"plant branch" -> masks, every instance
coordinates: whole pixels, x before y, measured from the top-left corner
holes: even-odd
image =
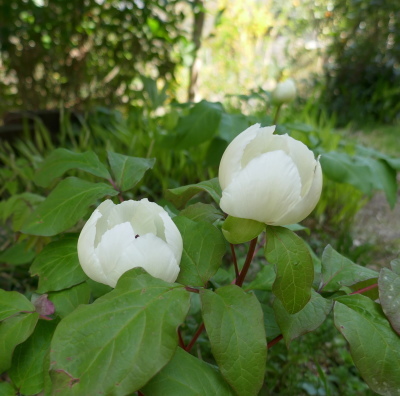
[[[188,353],[189,352],[197,340],[198,338],[204,330],[205,328],[204,322],[202,323],[201,323],[197,330],[192,339],[186,347],[185,349]]]
[[[242,286],[246,276],[252,260],[254,256],[255,249],[257,244],[258,237],[257,237],[252,240],[251,239],[249,250],[247,255],[246,260],[238,278],[236,279],[235,284],[239,286],[240,287]]]
[[[110,179],[107,181],[109,181],[113,188],[119,192],[118,195],[118,197],[120,201],[121,202],[125,201],[124,200],[122,196],[121,192],[118,187],[114,180]]]
[[[179,345],[181,348],[185,350],[185,346],[182,336],[180,328],[178,326],[177,333],[178,333]]]
[[[201,292],[199,291],[201,290],[187,286],[185,286],[185,289],[190,292],[197,293],[197,294]]]
[[[283,339],[283,335],[281,334],[280,334],[267,344],[267,349],[270,349],[271,348],[281,340]]]
[[[360,294],[373,289],[378,287],[378,286],[377,282],[376,284],[371,285],[367,287],[361,289],[353,292],[349,294],[351,295],[356,294]]]
[[[239,271],[238,267],[236,254],[234,249],[234,245],[231,243],[230,245],[232,256],[234,266],[235,270],[235,275],[237,279],[239,276]]]

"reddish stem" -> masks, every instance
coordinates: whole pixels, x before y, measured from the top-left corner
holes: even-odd
[[[188,344],[185,349],[188,353],[189,352],[205,328],[205,327],[204,323],[201,323],[189,344]]]
[[[270,349],[271,348],[281,340],[283,339],[283,335],[281,335],[283,334],[279,335],[267,344],[267,349]]]
[[[353,292],[349,294],[351,295],[356,294],[360,294],[375,288],[378,287],[378,284],[374,284],[369,286]]]
[[[237,279],[239,276],[239,271],[237,261],[236,254],[234,249],[234,245],[231,243],[230,245],[232,256],[234,266],[235,270],[235,275]]]
[[[124,201],[124,200],[121,194],[121,192],[118,187],[116,183],[115,184],[114,180],[110,179],[107,181],[109,181],[113,188],[119,192],[118,197],[121,203],[122,202]]]
[[[185,289],[190,292],[196,293],[200,293],[200,290],[198,289],[187,286],[185,286]]]
[[[242,270],[239,276],[234,283],[240,287],[242,286],[246,276],[252,260],[254,256],[255,249],[257,244],[258,237],[257,237],[252,240],[251,239],[249,250]]]
[[[179,326],[177,332],[178,333],[179,345],[182,349],[185,349],[185,345],[183,340],[181,332]]]

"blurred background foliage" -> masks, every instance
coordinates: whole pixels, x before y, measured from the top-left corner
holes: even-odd
[[[27,276],[27,269],[35,256],[52,238],[23,235],[20,230],[34,208],[46,198],[59,179],[45,188],[35,183],[35,174],[45,159],[59,146],[77,153],[93,151],[105,162],[107,150],[135,157],[156,158],[156,164],[140,184],[127,194],[127,198],[147,197],[167,206],[164,194],[166,189],[217,177],[220,158],[228,143],[239,133],[254,123],[273,124],[278,109],[271,101],[271,91],[278,82],[289,77],[295,79],[298,89],[298,99],[280,110],[277,133],[287,133],[308,145],[321,158],[324,174],[324,190],[316,211],[302,224],[308,228],[300,232],[318,255],[328,243],[361,265],[385,266],[398,255],[400,223],[391,209],[398,211],[398,187],[396,179],[400,166],[398,139],[400,115],[400,2],[389,0],[70,0],[0,0],[0,288],[28,293],[35,289],[35,281]],[[288,351],[281,345],[272,348],[268,371],[270,383],[263,394],[348,395],[372,395],[352,367],[350,354],[335,331],[324,325],[319,332],[306,336]],[[391,231],[387,234],[381,225],[390,220]],[[71,170],[67,175],[80,176],[81,170]],[[86,175],[86,179],[96,181],[96,176]],[[372,212],[361,211],[368,204]],[[79,231],[81,224],[71,231]]]

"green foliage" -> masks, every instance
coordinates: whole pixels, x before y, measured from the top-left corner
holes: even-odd
[[[396,66],[400,59],[400,51],[397,44],[400,37],[399,21],[392,16],[399,14],[400,8],[399,3],[388,0],[369,1],[335,0],[332,4],[329,13],[329,17],[320,18],[318,23],[322,33],[330,37],[326,55],[325,72],[326,85],[321,89],[320,101],[330,112],[336,114],[339,125],[345,125],[352,121],[361,124],[368,122],[391,122],[399,117],[400,109],[400,75]]]
[[[116,112],[99,111],[81,127],[81,136],[69,130],[60,138],[67,148],[54,150],[48,142],[37,149],[17,143],[2,148],[2,160],[9,167],[0,169],[0,178],[7,181],[2,191],[0,219],[4,228],[3,274],[11,280],[0,294],[1,363],[14,387],[25,391],[82,395],[98,391],[114,394],[129,395],[139,390],[145,394],[232,394],[255,395],[259,392],[296,394],[317,392],[335,395],[333,386],[346,376],[337,370],[335,380],[328,372],[338,359],[346,370],[352,365],[351,358],[342,345],[325,366],[298,366],[295,385],[284,382],[284,366],[295,364],[297,357],[290,352],[299,349],[307,333],[333,328],[329,315],[333,303],[347,305],[340,299],[361,293],[371,302],[380,297],[383,310],[371,309],[371,321],[387,324],[382,331],[389,332],[396,350],[398,316],[395,308],[398,292],[396,263],[390,270],[375,271],[359,266],[328,246],[320,260],[296,232],[311,231],[303,226],[274,227],[225,216],[218,206],[222,193],[216,174],[221,152],[240,130],[229,126],[263,120],[262,115],[229,114],[222,105],[204,101],[199,104],[172,105],[159,117],[149,107],[133,108],[127,118]],[[108,197],[112,200],[139,199],[146,194],[164,205],[182,234],[183,250],[177,284],[165,283],[137,269],[125,273],[114,289],[88,279],[80,267],[77,252],[77,234],[95,206]],[[400,167],[397,159],[369,149],[348,145],[326,125],[320,129],[307,123],[288,122],[279,126],[278,131],[300,138],[320,155],[330,192],[361,191],[353,201],[380,188],[391,202],[398,189],[392,177]],[[362,375],[370,376],[371,364],[361,365],[353,349],[366,348],[375,340],[355,340],[345,333]],[[353,380],[339,387],[342,394],[368,393],[354,370]],[[196,147],[183,140],[184,130],[193,122],[202,126]],[[164,94],[147,81],[151,104],[161,103]],[[277,354],[266,351],[282,338],[290,349]],[[385,378],[398,376],[394,369],[380,377],[371,377],[377,381],[374,389],[383,389]],[[173,150],[162,145],[169,139],[183,145]],[[334,204],[335,195],[324,196],[324,208]],[[344,217],[352,203],[337,211]],[[43,311],[37,301],[55,310]],[[161,189],[167,189],[165,199],[161,201]],[[248,252],[242,244],[251,240]],[[203,320],[207,335],[201,335]],[[330,340],[338,338],[329,331]],[[29,270],[33,278],[26,278]]]
[[[361,295],[355,295],[353,296],[345,296],[337,298],[334,309],[335,317],[335,325],[344,336],[349,343],[351,352],[354,362],[361,374],[372,390],[382,395],[391,395],[397,393],[400,385],[400,368],[398,364],[400,357],[400,344],[398,335],[394,333],[383,313],[380,305]]]
[[[63,320],[57,328],[52,341],[50,355],[53,386],[60,394],[71,395],[71,389],[74,394],[79,395],[102,391],[108,393],[114,393],[116,388],[122,394],[129,394],[132,390],[142,388],[173,356],[177,345],[176,328],[183,320],[189,308],[189,294],[179,285],[173,285],[151,277],[141,269],[133,269],[122,276],[114,290],[106,295],[96,300],[93,304],[80,306]]]
[[[394,330],[400,335],[400,316],[398,308],[400,304],[400,276],[387,268],[382,268],[379,278],[379,297],[382,309],[389,320]]]
[[[265,254],[268,261],[275,265],[276,277],[273,287],[273,291],[276,296],[281,302],[288,313],[294,314],[303,309],[311,298],[311,288],[314,277],[314,269],[312,259],[307,246],[304,241],[291,231],[286,228],[268,226],[266,232],[267,238],[267,242],[265,246]]]
[[[281,330],[287,346],[289,347],[291,341],[317,328],[323,323],[333,306],[333,301],[325,299],[319,294],[313,290],[312,291],[311,298],[302,310],[294,314],[288,313],[279,299],[275,299],[273,306],[276,319]]]
[[[175,355],[165,367],[154,377],[150,381],[141,391],[144,395],[153,396],[175,395],[178,396],[196,396],[200,394],[207,394],[207,393],[224,396],[233,396],[235,393],[224,380],[217,368],[204,362],[185,352],[181,349],[177,348]]]
[[[257,237],[265,228],[265,224],[258,222],[254,220],[236,218],[232,216],[228,216],[225,220],[222,227],[222,231],[225,237],[229,243],[236,244],[247,242]]]
[[[60,182],[47,198],[35,210],[28,218],[21,230],[22,232],[33,235],[53,236],[74,226],[81,217],[87,212],[87,208],[105,196],[114,196],[118,194],[113,188],[103,183],[92,183],[73,177],[69,177]]]
[[[93,0],[88,1],[78,0],[71,4],[58,0],[49,3],[30,0],[22,3],[17,1],[3,2],[0,9],[0,23],[2,27],[2,42],[1,53],[5,72],[0,85],[0,93],[3,99],[0,113],[8,108],[21,107],[25,109],[56,107],[64,103],[70,106],[82,107],[86,103],[100,101],[107,104],[125,103],[130,95],[143,96],[137,92],[142,70],[146,69],[151,76],[166,81],[173,80],[175,66],[181,62],[178,49],[185,46],[185,39],[179,26],[184,13],[178,8],[180,1],[161,2],[150,0],[143,6],[134,1],[126,1],[123,6],[116,2],[108,0],[101,4]],[[149,90],[149,82],[144,78],[145,91]],[[157,104],[151,94],[152,105]]]
[[[214,357],[217,362],[222,374],[238,395],[256,395],[261,387],[263,382],[267,352],[266,345],[262,311],[260,306],[255,296],[245,292],[235,285],[230,285],[218,289],[215,293],[206,290],[201,294],[202,308],[202,314]]]
[[[31,276],[39,276],[39,282],[37,290],[38,293],[43,293],[51,291],[57,291],[69,288],[85,281],[87,277],[84,273],[79,263],[76,246],[77,246],[77,237],[65,237],[61,240],[52,242],[45,247],[37,256],[30,268]]]
[[[174,218],[174,221],[183,236],[183,252],[180,266],[181,268],[178,279],[179,283],[192,286],[205,286],[209,280],[217,271],[221,264],[226,249],[225,242],[220,230],[208,223],[204,222],[195,222],[184,217],[179,216]]]

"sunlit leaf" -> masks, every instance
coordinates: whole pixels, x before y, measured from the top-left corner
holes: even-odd
[[[222,195],[221,188],[219,184],[218,178],[214,178],[209,180],[198,183],[167,190],[165,194],[166,198],[174,204],[178,209],[183,208],[188,201],[197,194],[201,192],[206,192],[213,198],[215,202],[219,204]]]
[[[110,179],[110,174],[94,152],[90,151],[83,153],[76,153],[63,148],[58,148],[51,152],[51,153],[42,163],[35,175],[34,181],[38,186],[46,187],[56,178],[61,176],[70,169],[77,169],[85,171],[101,178]]]
[[[68,236],[47,245],[35,259],[30,269],[32,276],[39,275],[39,283],[37,292],[40,293],[65,289],[85,281],[87,278],[80,265],[77,252],[77,236]]]
[[[36,209],[29,217],[22,229],[22,232],[29,234],[45,236],[52,236],[64,231],[72,227],[86,214],[88,207],[96,203],[98,199],[108,196],[113,196],[119,194],[113,188],[103,183],[93,183],[73,177],[69,177],[59,183],[55,189],[50,194]]]
[[[108,158],[115,181],[120,191],[126,191],[134,187],[143,177],[146,171],[150,169],[154,166],[155,159],[151,158],[140,158],[123,155],[108,151]]]

